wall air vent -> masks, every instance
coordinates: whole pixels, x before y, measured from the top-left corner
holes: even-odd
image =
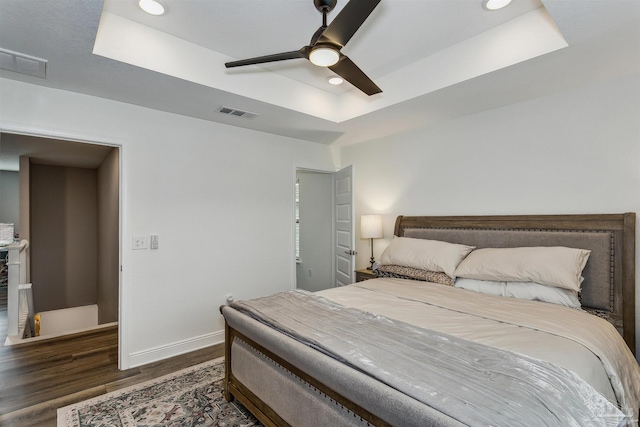
[[[0,48],[0,69],[1,69],[41,78],[46,78],[47,60],[42,59]]]
[[[228,107],[224,106],[223,106],[216,110],[220,113],[233,116],[240,117],[247,119],[253,119],[259,116],[260,114],[249,112]]]

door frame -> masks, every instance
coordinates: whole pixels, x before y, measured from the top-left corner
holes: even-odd
[[[128,261],[123,258],[123,237],[126,227],[124,215],[126,201],[124,196],[125,162],[125,155],[124,140],[95,135],[72,132],[65,132],[55,129],[0,121],[0,134],[6,133],[81,143],[114,147],[119,149],[118,163],[119,171],[118,182],[119,200],[119,225],[118,236],[119,240],[118,249],[119,253],[118,292],[119,303],[118,314],[118,370],[127,370],[130,366],[129,355],[129,342],[128,337],[125,333],[129,312],[126,302],[126,286],[123,274],[123,265]]]

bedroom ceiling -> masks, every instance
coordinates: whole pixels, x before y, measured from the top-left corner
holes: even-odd
[[[142,12],[134,1],[106,0],[93,53],[211,87],[242,95],[334,122],[341,122],[564,47],[566,43],[539,0],[521,0],[502,10],[490,12],[482,8],[482,0],[426,1],[422,0],[382,1],[342,51],[383,88],[383,93],[369,97],[345,83],[336,88],[326,81],[333,74],[329,69],[315,66],[303,59],[277,62],[226,70],[224,62],[268,54],[296,50],[305,45],[322,22],[322,16],[315,8],[311,0],[271,0],[267,2],[209,1],[183,1],[167,5],[168,12],[162,16],[152,16]],[[338,15],[347,2],[343,0],[329,15],[328,22]]]
[[[312,0],[163,0],[168,10],[164,16],[153,17],[139,10],[136,0],[85,1],[81,0],[4,0],[0,2],[0,48],[49,60],[46,80],[0,69],[2,77],[116,100],[155,109],[323,144],[352,144],[604,80],[640,72],[640,2],[636,0],[516,0],[504,10],[489,12],[482,8],[482,0],[383,0],[343,51],[384,90],[382,94],[368,97],[347,84],[335,88],[325,82],[330,72],[300,60],[226,70],[225,61],[297,49],[305,45],[321,23],[321,15],[315,10]],[[250,120],[216,112],[222,105],[260,114]],[[329,22],[347,2],[338,0],[338,6],[329,16]]]

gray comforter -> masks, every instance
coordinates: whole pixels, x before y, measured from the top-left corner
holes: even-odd
[[[358,310],[345,307],[318,296],[302,291],[291,291],[253,300],[236,302],[232,306],[300,341],[305,343],[468,425],[517,426],[618,426],[627,423],[621,411],[571,371],[539,360],[465,340]]]

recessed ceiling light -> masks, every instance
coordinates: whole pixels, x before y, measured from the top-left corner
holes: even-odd
[[[145,12],[155,16],[159,16],[165,14],[165,7],[160,1],[156,0],[139,0],[139,7]]]
[[[510,4],[512,0],[484,0],[483,3],[483,8],[487,10],[492,11],[500,9],[505,7]]]
[[[343,83],[344,81],[345,80],[341,77],[337,76],[332,76],[327,79],[327,81],[332,85],[339,85]]]
[[[330,47],[319,47],[312,50],[309,56],[309,60],[315,65],[323,67],[328,67],[333,65],[337,63],[339,59],[339,55],[338,51]]]

